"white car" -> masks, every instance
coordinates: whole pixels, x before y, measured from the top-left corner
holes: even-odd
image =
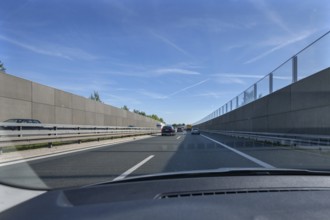
[[[192,135],[196,134],[200,135],[200,130],[197,128],[192,128],[191,133]]]

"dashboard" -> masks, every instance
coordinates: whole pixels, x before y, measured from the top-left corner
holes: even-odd
[[[232,176],[164,179],[156,180],[128,182],[115,182],[85,187],[50,191],[42,193],[19,204],[0,212],[0,219],[126,219],[248,219],[328,219],[330,215],[330,177],[326,176],[281,175],[267,176]]]

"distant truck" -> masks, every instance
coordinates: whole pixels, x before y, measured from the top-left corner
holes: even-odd
[[[186,131],[191,131],[192,129],[192,125],[188,125],[190,124],[186,125]]]

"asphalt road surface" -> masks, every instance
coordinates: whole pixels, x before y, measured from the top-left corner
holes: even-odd
[[[189,133],[181,132],[173,136],[154,136],[150,138],[73,153],[9,165],[5,165],[0,166],[0,179],[12,183],[26,185],[33,187],[42,187],[45,185],[52,188],[57,188],[81,186],[106,181],[116,180],[139,175],[169,172],[199,170],[225,168],[251,168],[255,167],[274,168],[291,168],[330,169],[330,156],[328,153],[305,151],[307,150],[295,150],[288,147],[274,146],[264,143],[256,142],[249,140],[230,137],[217,134],[203,133],[200,135],[192,135]],[[36,178],[37,175],[41,179]]]

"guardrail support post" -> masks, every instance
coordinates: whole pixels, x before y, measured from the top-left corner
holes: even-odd
[[[19,137],[23,137],[22,132],[22,126],[19,126],[18,131],[19,129],[20,133]]]
[[[247,101],[247,97],[246,92],[245,90],[244,93],[243,104],[241,105],[245,105]]]
[[[298,60],[297,62],[297,56],[293,56],[292,59],[292,83],[293,83],[297,82],[298,78],[297,64]]]
[[[269,76],[269,94],[273,93],[273,73],[270,73]]]

